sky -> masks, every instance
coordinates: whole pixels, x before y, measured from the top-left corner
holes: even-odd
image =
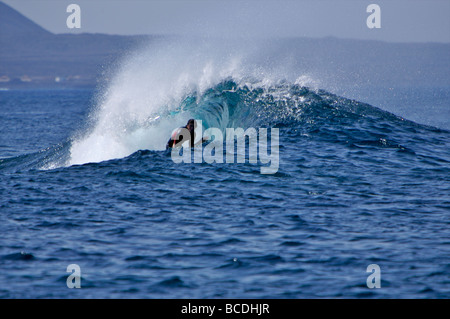
[[[148,34],[197,35],[205,36],[228,37],[243,36],[263,38],[294,37],[332,37],[352,39],[380,40],[390,42],[441,42],[450,43],[450,0],[442,0],[278,0],[152,0],[2,0],[7,4],[51,32],[56,33],[102,33],[127,35]],[[74,3],[81,7],[81,29],[69,29],[66,23],[67,17],[71,14],[66,12],[68,5]],[[380,16],[381,28],[368,28],[366,21],[371,14],[366,11],[369,4],[377,4],[381,11]]]

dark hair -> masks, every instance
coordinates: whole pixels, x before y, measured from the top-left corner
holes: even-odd
[[[196,119],[189,119],[186,126],[187,126],[192,123],[194,127],[194,129],[197,125],[197,124],[195,120]]]

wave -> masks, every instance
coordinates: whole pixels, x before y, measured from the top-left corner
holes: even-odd
[[[345,126],[350,130],[362,121],[372,121],[375,129],[382,122],[389,123],[393,130],[404,122],[404,119],[367,104],[341,97],[322,90],[313,89],[297,84],[285,81],[275,84],[266,85],[251,79],[237,81],[232,78],[228,78],[202,92],[191,91],[175,105],[163,105],[158,111],[150,115],[146,114],[139,118],[139,114],[118,113],[116,118],[110,118],[111,114],[107,114],[111,123],[104,127],[102,118],[90,134],[72,143],[71,154],[71,164],[81,164],[125,157],[141,149],[163,150],[171,131],[177,127],[184,125],[188,118],[195,118],[202,121],[202,130],[213,127],[218,128],[225,134],[227,128],[259,128],[280,127],[301,129],[303,131],[324,130],[331,127]]]
[[[163,104],[151,112],[146,108],[136,108],[133,113],[128,112],[132,104],[113,103],[110,96],[101,109],[89,116],[91,125],[84,134],[78,134],[65,142],[37,152],[0,160],[0,169],[26,170],[33,169],[49,169],[89,163],[96,163],[119,158],[140,159],[142,150],[158,151],[165,150],[165,145],[172,129],[184,125],[187,119],[192,117],[202,121],[202,130],[212,127],[219,128],[226,136],[226,128],[264,128],[277,127],[282,129],[280,143],[287,139],[308,136],[314,140],[341,144],[354,149],[368,149],[393,148],[399,151],[414,154],[413,150],[403,145],[401,140],[411,140],[421,134],[425,137],[429,131],[437,132],[440,140],[443,131],[412,122],[368,104],[345,98],[320,89],[304,86],[298,81],[293,83],[282,79],[276,83],[250,78],[237,79],[229,76],[214,85],[201,90],[196,89],[186,90],[185,95],[179,97],[179,101]]]
[[[238,44],[184,42],[180,43],[164,42],[145,47],[129,55],[116,69],[111,81],[100,92],[83,128],[64,143],[36,153],[0,160],[0,166],[4,168],[21,163],[18,167],[47,169],[97,162],[126,157],[140,150],[160,151],[165,149],[165,144],[174,129],[184,125],[189,118],[202,119],[203,130],[212,127],[220,128],[224,134],[226,128],[264,128],[277,127],[286,129],[280,134],[313,135],[317,138],[346,144],[352,147],[396,147],[401,150],[407,150],[397,140],[385,137],[397,131],[413,132],[415,127],[424,127],[373,106],[333,94],[319,88],[321,83],[310,74],[301,74],[296,71],[289,71],[289,61],[282,58],[267,59],[258,55],[259,50],[242,49]]]
[[[220,43],[166,43],[139,50],[131,55],[122,63],[113,79],[100,98],[89,118],[90,124],[89,129],[74,136],[71,143],[70,156],[67,165],[81,164],[125,157],[141,149],[163,150],[173,129],[184,125],[189,117],[202,120],[203,128],[215,127],[224,131],[228,127],[285,127],[333,122],[367,116],[390,117],[394,120],[398,118],[369,105],[340,97],[319,89],[320,82],[308,74],[300,74],[288,71],[289,62],[283,59],[265,59],[258,55],[258,50],[244,49],[240,46]]]

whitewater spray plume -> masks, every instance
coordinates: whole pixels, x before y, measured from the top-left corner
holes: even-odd
[[[240,41],[228,41],[180,40],[178,41],[162,41],[140,49],[128,56],[121,64],[108,87],[104,91],[91,115],[91,124],[88,130],[79,136],[73,138],[70,153],[69,165],[81,164],[125,157],[140,149],[163,150],[169,136],[174,128],[185,125],[187,118],[202,117],[211,110],[196,107],[201,96],[218,84],[231,78],[236,85],[244,84],[248,86],[270,86],[280,80],[287,79],[288,65],[280,63],[280,59],[271,60],[262,54],[260,45],[249,46]],[[227,125],[234,125],[229,122],[227,110],[221,109],[220,123],[209,123],[209,126],[215,125],[224,130]],[[312,81],[304,75],[296,78],[300,85]],[[231,86],[230,91],[237,88]]]

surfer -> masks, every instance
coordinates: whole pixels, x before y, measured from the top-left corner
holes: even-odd
[[[189,140],[190,142],[190,146],[193,147],[208,140],[208,137],[203,137],[199,142],[195,143],[195,135],[196,137],[195,129],[197,126],[197,122],[193,119],[189,119],[186,125],[175,130],[166,145],[166,149],[175,147],[180,146],[185,142]]]

